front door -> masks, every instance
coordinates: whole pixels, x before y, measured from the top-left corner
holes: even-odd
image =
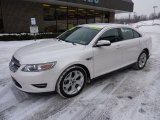
[[[119,29],[115,28],[108,30],[102,34],[99,38],[99,40],[108,40],[112,43],[111,44],[110,46],[97,47],[93,47],[94,57],[94,73],[95,77],[99,76],[112,71],[117,69],[121,67],[122,65],[122,56],[123,52],[122,54],[121,39],[119,33]]]

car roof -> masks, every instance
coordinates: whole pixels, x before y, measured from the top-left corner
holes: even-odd
[[[129,26],[121,24],[117,24],[107,23],[95,23],[91,24],[88,24],[78,25],[84,27],[88,27],[101,28],[102,29],[108,27],[108,28],[113,27],[129,27]]]
[[[80,25],[78,26],[84,27],[88,27],[93,28],[99,30],[100,30],[104,28],[110,28],[119,27],[117,28],[125,27],[133,29],[139,33],[139,34],[144,35],[142,32],[135,28],[129,25],[121,24],[107,23],[93,23],[91,24],[86,24]]]

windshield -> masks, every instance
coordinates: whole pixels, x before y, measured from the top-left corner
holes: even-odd
[[[68,42],[81,44],[84,45],[88,45],[92,40],[100,31],[101,30],[100,28],[86,27],[76,27],[74,28],[73,28],[67,31],[58,37],[57,38],[64,41]]]

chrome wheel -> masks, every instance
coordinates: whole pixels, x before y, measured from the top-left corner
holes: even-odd
[[[76,70],[69,72],[64,79],[63,84],[63,90],[66,94],[71,95],[78,93],[82,88],[84,84],[85,80],[84,76],[82,72],[77,70]]]
[[[143,52],[139,58],[139,62],[138,63],[140,68],[143,68],[145,65],[147,60],[147,56],[145,52],[144,53]]]

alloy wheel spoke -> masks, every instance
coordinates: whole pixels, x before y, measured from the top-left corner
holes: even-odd
[[[72,78],[72,76],[73,72],[72,72],[68,74],[70,75],[69,76],[68,79],[71,80]]]
[[[82,86],[83,84],[83,80],[82,79],[84,78],[79,79],[81,80],[76,80],[76,84],[79,86]]]
[[[84,82],[84,78],[83,74],[79,71],[75,70],[76,71],[72,71],[69,73],[68,74],[64,80],[63,85],[63,89],[65,93],[70,95],[75,94],[80,90],[81,90],[82,87]]]
[[[80,73],[77,71],[76,70],[75,77],[74,77],[77,81],[77,77],[78,78],[82,76],[81,73]]]
[[[74,83],[71,87],[71,94],[73,94],[79,91],[77,90],[79,89],[77,89],[75,84]]]
[[[63,84],[63,89],[64,87],[67,91],[68,90],[70,86],[70,82],[66,84]]]
[[[139,66],[142,67],[144,66],[147,59],[146,56],[146,54],[142,54],[139,61]]]

